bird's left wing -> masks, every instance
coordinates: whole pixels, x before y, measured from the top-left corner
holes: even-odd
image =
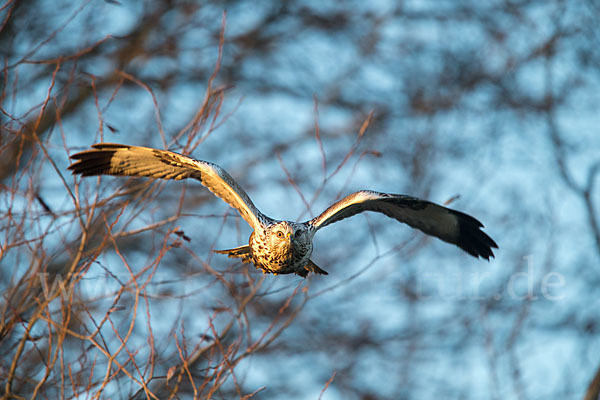
[[[107,143],[93,144],[92,149],[74,154],[70,157],[78,161],[67,167],[75,173],[84,176],[105,175],[134,176],[177,180],[193,178],[198,180],[213,193],[239,212],[242,217],[254,228],[260,226],[264,217],[254,205],[248,195],[224,169],[215,164],[209,162],[198,160],[173,152],[144,147]]]
[[[327,208],[322,214],[307,222],[317,230],[330,224],[365,211],[373,211],[382,213],[421,231],[456,245],[473,256],[488,259],[494,256],[492,249],[499,246],[485,233],[480,229],[484,226],[476,219],[464,213],[441,206],[431,202],[404,195],[382,193],[364,190],[349,195]]]

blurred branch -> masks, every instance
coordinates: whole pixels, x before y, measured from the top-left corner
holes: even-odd
[[[547,122],[553,147],[554,155],[559,171],[561,177],[566,186],[580,198],[584,204],[588,217],[587,221],[596,245],[596,251],[600,256],[600,216],[597,211],[593,198],[596,180],[600,177],[600,161],[597,161],[589,167],[587,174],[587,178],[584,185],[579,185],[571,175],[568,169],[567,162],[568,164],[566,147],[560,136],[558,128],[554,120],[552,113],[548,113],[547,118]]]
[[[598,400],[600,397],[600,366],[599,366],[592,380],[589,385],[584,397],[583,396],[583,400]]]

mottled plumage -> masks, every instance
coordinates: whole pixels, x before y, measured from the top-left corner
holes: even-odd
[[[494,256],[491,248],[497,248],[496,243],[480,229],[484,226],[477,220],[466,214],[423,200],[409,196],[383,193],[365,190],[353,193],[333,204],[317,217],[302,223],[275,220],[264,215],[256,208],[247,194],[224,169],[215,164],[195,159],[173,152],[143,147],[106,143],[94,144],[92,149],[70,156],[77,161],[68,167],[75,173],[83,176],[104,175],[135,176],[176,180],[195,178],[212,192],[238,211],[254,230],[249,239],[249,244],[232,249],[215,251],[248,263],[252,263],[266,273],[284,274],[295,273],[306,278],[308,272],[328,274],[310,260],[313,248],[312,241],[315,234],[322,227],[365,211],[379,212],[435,237],[456,245],[473,256],[488,259]]]

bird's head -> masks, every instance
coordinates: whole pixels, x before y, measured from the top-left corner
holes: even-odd
[[[292,225],[286,221],[280,221],[268,227],[267,232],[267,241],[271,252],[282,254],[291,254],[292,248],[292,243],[294,236],[294,229]]]
[[[277,221],[268,226],[264,231],[264,235],[253,236],[255,240],[251,244],[255,265],[269,272],[282,273],[287,273],[294,272],[293,268],[300,268],[305,265],[291,265],[295,262],[300,263],[306,263],[308,259],[304,260],[312,251],[311,237],[308,227],[304,224],[300,224],[289,221]]]

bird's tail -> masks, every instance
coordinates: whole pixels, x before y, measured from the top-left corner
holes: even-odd
[[[231,249],[223,250],[214,250],[215,253],[223,254],[227,254],[231,258],[241,258],[242,262],[247,263],[252,263],[252,258],[249,245],[245,245]]]
[[[309,272],[312,272],[317,274],[328,275],[328,272],[322,269],[318,266],[311,260],[309,260],[306,266],[302,270],[298,271],[296,271],[296,274],[302,277],[306,278]]]

